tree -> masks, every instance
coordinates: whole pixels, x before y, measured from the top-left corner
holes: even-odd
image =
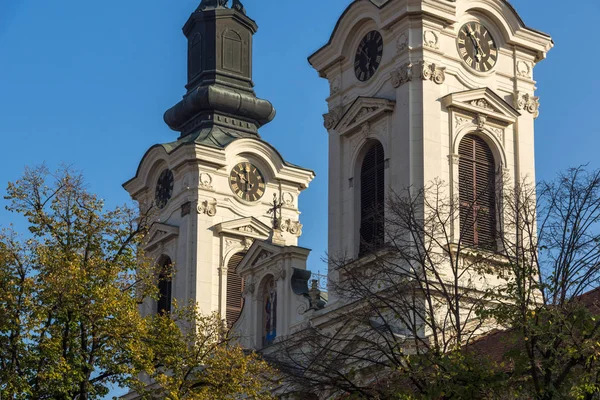
[[[592,314],[600,312],[582,294],[598,285],[600,200],[600,173],[574,169],[560,176],[556,181],[533,187],[525,182],[515,183],[498,176],[467,205],[463,199],[450,196],[450,188],[442,182],[435,182],[421,190],[410,189],[389,195],[385,215],[385,246],[372,246],[368,255],[357,260],[331,255],[327,261],[340,278],[328,287],[342,299],[343,306],[329,312],[331,318],[319,324],[313,323],[296,337],[283,342],[270,358],[286,375],[290,391],[365,398],[530,398],[549,399],[561,396],[588,398],[598,393],[599,317]],[[494,192],[500,193],[494,201],[499,223],[492,246],[473,245],[471,228],[487,215],[478,208],[478,200]],[[495,351],[479,345],[481,338],[496,329],[504,330],[495,344]]]
[[[219,390],[230,396],[246,391],[251,398],[263,398],[261,375],[248,375],[269,370],[254,354],[246,355],[231,343],[231,338],[222,341],[223,330],[215,330],[216,317],[203,317],[193,311],[193,305],[179,310],[179,315],[141,316],[138,306],[146,298],[157,298],[157,271],[153,264],[146,259],[140,249],[152,218],[151,210],[142,215],[125,206],[106,211],[102,201],[87,191],[82,177],[64,168],[52,176],[44,167],[26,170],[21,180],[9,184],[6,198],[10,203],[7,209],[25,216],[29,224],[29,234],[24,238],[7,229],[0,236],[0,399],[91,399],[105,397],[111,385],[138,387],[142,376],[164,377],[171,373],[165,368],[177,369],[183,360],[191,371],[203,370],[202,374],[191,373],[184,376],[180,386],[217,385],[224,370],[228,368],[230,381]],[[197,399],[203,397],[171,389],[169,382],[158,380],[157,391],[163,385],[173,399]],[[190,358],[191,350],[202,347],[192,338],[201,336],[207,345],[203,357]]]
[[[153,316],[150,326],[151,336],[155,342],[151,347],[152,351],[153,367],[146,370],[151,382],[156,385],[146,386],[147,380],[136,382],[136,391],[145,399],[167,399],[174,400],[185,399],[202,400],[235,398],[236,393],[252,399],[271,399],[271,387],[267,384],[274,374],[267,364],[254,353],[246,353],[236,342],[236,338],[230,335],[229,330],[217,313],[207,316],[202,316],[193,305],[180,308],[176,305],[171,315],[162,314]],[[178,324],[189,324],[189,321],[195,321],[195,328],[182,330]]]

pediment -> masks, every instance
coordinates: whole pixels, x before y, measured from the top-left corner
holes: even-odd
[[[449,109],[460,109],[471,113],[484,115],[507,124],[511,124],[515,122],[521,114],[510,104],[492,90],[487,88],[478,89],[453,93],[442,98],[442,104]]]
[[[338,133],[343,134],[347,133],[356,129],[366,122],[369,122],[377,118],[386,113],[393,113],[395,106],[395,102],[387,99],[378,98],[358,97],[342,117],[334,128]]]
[[[147,244],[143,247],[148,251],[156,247],[161,243],[164,243],[174,238],[178,237],[179,233],[179,228],[175,226],[161,223],[154,223],[149,231]]]
[[[225,222],[219,224],[214,227],[215,231],[219,234],[228,234],[234,236],[248,237],[263,240],[269,237],[271,233],[271,228],[254,217],[249,217]]]
[[[242,276],[243,271],[250,270],[278,254],[283,250],[283,248],[268,242],[262,241],[255,241],[237,267],[236,272]]]

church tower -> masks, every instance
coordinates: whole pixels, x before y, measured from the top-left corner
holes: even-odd
[[[485,176],[502,174],[503,183],[525,180],[535,183],[534,146],[534,121],[538,114],[539,101],[535,94],[534,67],[554,45],[551,38],[545,34],[527,27],[507,0],[354,0],[348,7],[339,20],[327,44],[308,58],[309,62],[330,84],[329,111],[324,117],[329,136],[329,238],[328,251],[331,256],[360,260],[367,249],[383,242],[385,202],[392,192],[399,193],[408,187],[421,188],[436,179],[449,183],[449,197],[468,200]],[[492,211],[467,230],[469,245],[494,246],[494,233],[502,230],[502,219],[493,209],[493,198],[490,204],[478,205]],[[453,227],[454,236],[465,222],[462,217]],[[329,281],[337,279],[335,271],[330,271]],[[330,293],[330,301],[336,301],[335,293]]]
[[[157,262],[158,275],[169,276],[164,272],[173,267],[172,279],[159,279],[160,301],[148,301],[144,306],[145,313],[168,311],[173,298],[182,303],[195,300],[204,314],[217,311],[232,325],[238,317],[242,307],[243,280],[236,272],[236,266],[255,240],[264,240],[272,236],[273,214],[268,211],[277,205],[277,224],[280,228],[278,240],[284,245],[296,245],[302,232],[298,198],[314,177],[314,172],[286,162],[275,148],[260,138],[259,128],[274,119],[275,111],[271,103],[255,96],[252,79],[252,43],[257,27],[239,0],[234,0],[230,8],[227,0],[203,0],[184,25],[183,32],[188,40],[187,91],[182,100],[166,112],[164,118],[168,126],[180,134],[176,141],[151,147],[143,157],[134,178],[123,185],[143,211],[151,210],[154,219],[145,250]]]

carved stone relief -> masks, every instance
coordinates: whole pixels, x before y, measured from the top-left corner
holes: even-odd
[[[327,130],[332,129],[338,123],[340,119],[343,115],[343,107],[339,106],[332,109],[331,108],[329,113],[323,115],[324,119],[324,125]]]
[[[425,61],[421,61],[419,64],[420,75],[423,80],[431,80],[437,84],[441,84],[445,82],[445,67],[440,67],[433,63],[429,63]]]
[[[412,80],[412,74],[413,74],[412,70],[413,64],[411,63],[406,63],[391,73],[391,82],[394,88],[397,88],[403,84],[408,82]]]
[[[256,287],[256,283],[253,277],[251,276],[245,280],[244,285],[243,295],[245,296],[254,293]]]
[[[472,124],[476,126],[478,130],[482,131],[485,129],[490,132],[498,139],[500,143],[504,144],[504,129],[491,125],[488,120],[488,116],[484,114],[479,113],[474,117],[469,117],[462,115],[457,114],[454,118],[455,120],[455,129],[467,124]]]
[[[439,49],[439,39],[437,34],[433,31],[429,30],[425,30],[423,36],[423,45],[430,48],[435,50]]]
[[[298,221],[293,221],[289,219],[282,221],[281,228],[284,232],[288,232],[293,235],[297,236],[301,236],[302,232],[303,225]]]
[[[532,68],[530,63],[520,60],[516,62],[516,68],[517,76],[531,79],[532,77]]]
[[[212,200],[207,200],[203,201],[198,205],[197,210],[199,214],[205,214],[211,217],[215,216],[217,212],[217,208],[216,207],[217,203],[217,199],[210,199]]]
[[[214,190],[213,185],[212,186],[213,179],[211,175],[207,173],[201,173],[199,177],[199,187],[206,190]]]
[[[293,207],[294,205],[294,197],[291,193],[287,192],[284,192],[281,197],[282,201],[284,206],[289,207]]]
[[[409,40],[408,34],[409,33],[405,32],[398,37],[396,44],[397,52],[399,53],[403,52],[409,48],[408,44]]]
[[[346,125],[349,126],[355,123],[362,118],[369,114],[374,112],[378,110],[380,108],[377,106],[364,106],[366,107],[362,107],[352,120]]]
[[[525,110],[530,113],[534,115],[534,118],[537,118],[539,115],[539,97],[534,96],[527,93],[524,93],[517,91],[515,95],[515,107],[518,110]]]
[[[340,77],[335,77],[337,78],[333,78],[330,82],[330,94],[333,95],[337,94],[340,90],[341,85],[341,81]]]
[[[237,228],[236,230],[240,232],[249,233],[258,233],[252,226],[248,225],[249,226],[245,226]]]
[[[494,111],[496,110],[493,107],[487,100],[483,99],[477,99],[477,100],[470,101],[471,105],[489,110]]]
[[[255,260],[252,265],[253,266],[257,265],[257,264],[266,259],[272,255],[273,254],[265,250],[262,250],[258,257]]]
[[[281,279],[283,280],[286,278],[287,272],[282,262],[279,262],[276,267],[276,270],[274,274],[274,280],[277,281]]]

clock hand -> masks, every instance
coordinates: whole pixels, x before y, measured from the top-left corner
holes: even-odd
[[[483,50],[481,46],[480,39],[476,37],[475,36],[475,40],[477,44],[476,49],[477,51],[476,58],[479,60],[477,61],[481,61],[483,57]]]
[[[476,57],[478,61],[481,61],[482,57],[481,52],[482,54],[481,47],[479,41],[479,39],[475,37],[475,34],[471,27],[467,25],[467,30],[469,38],[470,38],[475,50],[475,59]]]
[[[245,181],[246,192],[250,191],[251,188],[250,183],[250,178],[249,174],[250,172],[250,168],[248,167],[245,168],[246,177]]]

